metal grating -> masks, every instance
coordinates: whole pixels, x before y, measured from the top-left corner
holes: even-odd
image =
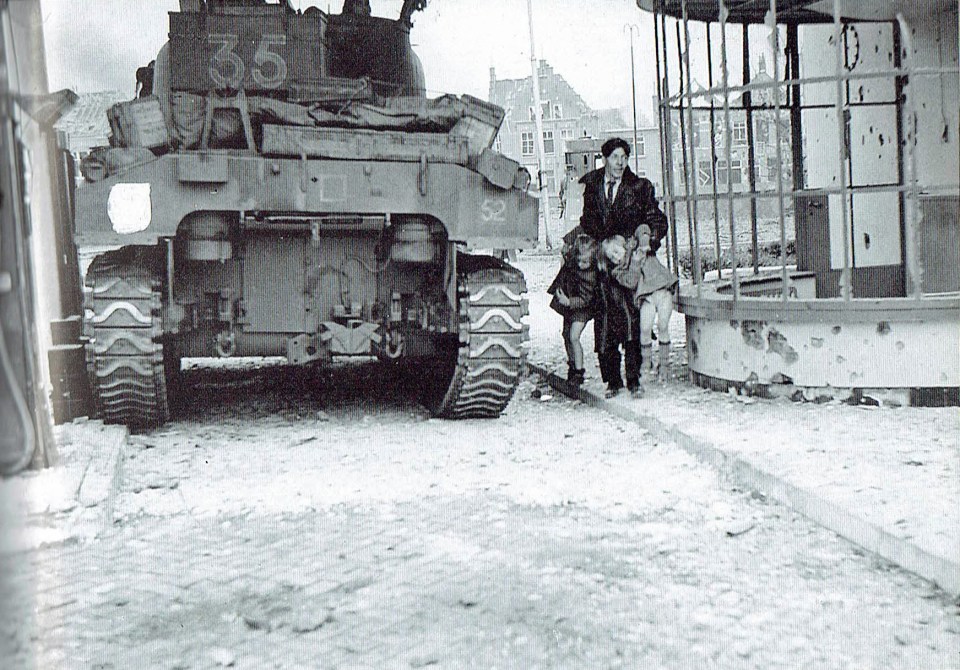
[[[638,0],[638,6],[645,10],[679,18],[683,17],[683,5],[686,4],[688,18],[695,21],[712,22],[719,22],[719,3],[715,0]],[[817,0],[777,0],[777,23],[790,24],[815,23],[832,22],[830,7],[823,8],[824,3]],[[727,23],[746,23],[750,24],[763,23],[770,6],[769,0],[725,0],[729,12],[727,19]],[[820,11],[810,8],[815,5]]]

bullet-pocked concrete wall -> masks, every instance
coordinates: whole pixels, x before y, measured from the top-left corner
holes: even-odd
[[[875,316],[864,310],[861,321],[831,319],[825,314],[822,321],[786,320],[773,307],[766,318],[752,311],[739,316],[735,309],[727,319],[686,316],[689,370],[711,377],[740,383],[750,381],[760,384],[790,383],[806,387],[863,388],[928,388],[960,386],[960,329],[956,328],[957,312],[949,310],[921,321],[895,321],[878,309]]]
[[[791,384],[800,387],[850,389],[957,389],[960,385],[960,304],[955,294],[926,295],[920,300],[894,297],[847,302],[837,299],[775,301],[747,297],[736,300],[716,292],[716,284],[705,284],[697,296],[692,288],[681,291],[678,309],[686,315],[688,365],[698,383]],[[801,105],[816,107],[801,112],[805,189],[839,189],[842,177],[847,187],[898,187],[902,178],[909,183],[913,145],[918,189],[955,198],[960,188],[960,109],[957,73],[913,76],[898,116],[895,78],[853,80],[841,86],[841,104],[849,119],[845,129],[838,118],[836,81],[802,85]],[[828,196],[829,232],[824,235],[832,270],[844,267],[844,236],[850,242],[846,262],[852,269],[867,268],[896,272],[909,255],[902,232],[910,221],[901,221],[898,192],[880,190]],[[916,68],[956,68],[958,62],[957,5],[944,2],[945,11],[925,16],[909,15],[903,47],[911,46],[900,66]],[[858,22],[847,28],[840,54],[846,71],[857,73],[892,69],[897,65],[895,23],[889,22]],[[832,24],[800,27],[801,78],[830,77],[838,72]],[[954,214],[953,220],[916,221],[918,244],[931,244],[935,230],[959,226]],[[840,154],[844,139],[849,145],[849,156]],[[909,113],[916,109],[916,133]],[[906,211],[911,213],[910,193],[906,195]]]
[[[842,86],[842,102],[849,119],[849,158],[841,163],[840,132],[835,104],[838,89],[834,82],[803,85],[801,92],[802,105],[830,105],[825,108],[807,109],[802,112],[805,183],[807,188],[840,188],[842,170],[847,186],[897,186],[899,179],[896,91],[893,77],[854,80]],[[855,268],[900,265],[902,256],[902,243],[897,192],[855,193],[851,202],[836,193],[829,196],[830,263],[834,270],[844,266],[844,213],[841,207],[846,201],[846,222],[849,236],[847,264]],[[841,55],[845,71],[856,74],[892,69],[895,65],[894,26],[890,23],[854,23],[845,30]],[[801,73],[804,78],[836,75],[836,56],[832,24],[802,27]]]

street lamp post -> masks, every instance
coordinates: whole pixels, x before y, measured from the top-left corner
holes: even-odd
[[[537,179],[540,201],[540,207],[543,219],[544,231],[544,241],[547,249],[552,249],[549,227],[549,196],[543,182],[544,172],[546,168],[546,160],[543,134],[542,111],[539,82],[539,69],[536,55],[534,37],[532,1],[527,0],[532,78],[532,88],[534,103],[534,116],[536,135],[536,145],[538,152],[538,172]]]
[[[630,40],[630,54],[631,76],[633,127],[633,141],[634,171],[639,175],[638,135],[637,125],[636,95],[634,61],[634,48],[633,44],[634,30],[639,37],[640,29],[635,23],[625,24],[624,29],[629,32]]]

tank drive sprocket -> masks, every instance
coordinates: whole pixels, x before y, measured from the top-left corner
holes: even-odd
[[[521,272],[494,257],[459,254],[457,263],[458,277],[459,347],[447,354],[452,360],[447,361],[445,372],[440,372],[441,392],[436,392],[428,406],[435,415],[445,418],[457,419],[498,417],[508,404],[524,372],[529,327],[521,321],[528,312],[525,281]]]
[[[104,253],[93,260],[86,274],[84,333],[88,341],[86,348],[87,368],[99,417],[109,423],[120,423],[139,428],[159,426],[171,418],[168,391],[179,371],[179,361],[162,342],[162,262],[153,248],[128,247],[120,250]]]

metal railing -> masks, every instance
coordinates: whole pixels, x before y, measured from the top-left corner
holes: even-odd
[[[730,11],[724,0],[716,0],[720,40],[720,84],[714,82],[714,23],[705,23],[706,40],[691,41],[687,1],[681,1],[679,15],[669,16],[653,4],[661,155],[667,215],[672,221],[668,260],[675,270],[680,270],[678,216],[686,218],[686,239],[692,265],[690,272],[698,298],[703,284],[700,211],[702,203],[710,203],[718,279],[724,278],[724,251],[721,241],[721,206],[725,205],[729,229],[729,279],[734,301],[742,295],[739,276],[738,231],[735,203],[744,199],[750,206],[751,257],[754,275],[759,273],[758,202],[774,198],[779,231],[779,274],[783,289],[777,292],[783,301],[791,300],[791,269],[787,261],[789,206],[799,196],[839,196],[842,254],[839,295],[845,302],[853,299],[852,272],[854,268],[851,212],[854,194],[895,193],[899,204],[901,257],[907,296],[923,298],[923,260],[919,252],[920,196],[924,194],[956,194],[960,188],[957,182],[921,185],[918,172],[917,83],[924,77],[957,76],[958,67],[944,67],[942,54],[938,67],[918,67],[912,41],[911,25],[901,12],[890,22],[893,45],[891,67],[854,72],[845,61],[848,57],[845,30],[850,22],[842,19],[840,3],[833,3],[831,39],[835,55],[834,73],[808,77],[801,76],[797,24],[779,24],[776,0],[770,0],[765,25],[773,55],[773,75],[766,81],[750,81],[750,36],[745,22],[742,29],[742,84],[732,85],[728,39]],[[854,148],[850,146],[850,87],[853,82],[891,81],[895,95],[893,101],[880,103],[896,109],[897,183],[857,184],[848,171]],[[803,111],[833,108],[836,125],[836,184],[817,188],[805,188],[804,139],[801,121]],[[773,134],[773,173],[768,175],[766,189],[758,189],[754,123],[756,114],[773,115],[773,124],[767,124],[767,140]],[[733,113],[746,118],[747,180],[744,189],[737,191],[730,172],[734,163]],[[691,65],[691,50],[705,43],[708,87],[696,90]],[[801,91],[834,84],[834,104],[802,104]],[[704,170],[698,149],[707,149],[696,137],[703,114],[709,114],[709,170]],[[785,175],[784,154],[789,149],[792,169]],[[754,104],[753,95],[766,94],[767,102]],[[718,118],[723,140],[717,143]],[[786,49],[781,48],[783,29],[786,33]],[[785,71],[781,73],[781,58],[785,56]],[[672,75],[678,78],[674,93]],[[726,171],[717,170],[721,160]],[[699,192],[707,184],[710,192]]]

